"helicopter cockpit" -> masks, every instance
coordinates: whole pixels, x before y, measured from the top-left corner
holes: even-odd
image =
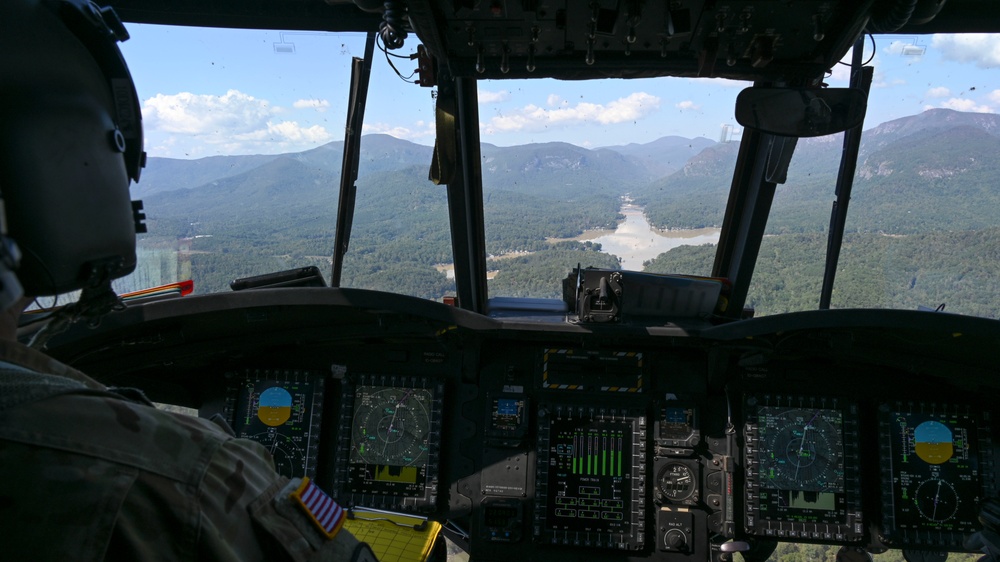
[[[201,417],[222,416],[239,435],[267,444],[281,473],[311,476],[344,506],[418,515],[443,524],[444,534],[474,560],[682,561],[769,560],[781,542],[841,548],[836,560],[863,560],[893,548],[908,560],[945,560],[947,553],[999,548],[981,537],[1000,526],[994,417],[1000,382],[996,359],[1000,320],[938,311],[835,306],[841,249],[852,234],[848,215],[874,73],[861,56],[869,35],[1000,32],[1000,5],[986,0],[783,0],[403,1],[272,0],[166,3],[153,0],[109,1],[127,24],[365,33],[365,56],[354,58],[339,172],[335,235],[329,240],[329,281],[312,267],[235,279],[231,291],[171,298],[137,298],[96,325],[79,324],[47,340],[46,352],[109,385],[139,387],[154,401],[194,408]],[[493,148],[481,141],[480,81],[556,79],[585,91],[594,81],[663,77],[750,82],[735,101],[735,118],[744,131],[732,153],[717,243],[699,255],[702,271],[653,272],[582,262],[561,272],[556,298],[491,295],[490,194],[483,191]],[[365,106],[375,43],[387,51],[412,46],[417,81],[397,95],[434,89],[433,147],[421,154],[420,182],[439,188],[445,200],[455,284],[440,301],[384,290],[353,288],[341,282],[351,251]],[[840,172],[824,192],[836,199],[820,243],[814,310],[757,316],[750,295],[776,195],[805,139],[843,133],[843,140],[822,149],[836,158]],[[848,87],[827,87],[828,72],[847,57],[851,61]],[[156,205],[145,208],[155,224]]]

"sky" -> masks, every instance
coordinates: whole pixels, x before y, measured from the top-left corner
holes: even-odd
[[[188,28],[127,24],[131,39],[120,46],[136,83],[142,109],[148,155],[187,159],[229,154],[271,154],[306,150],[344,137],[351,59],[364,53],[364,36],[328,33]],[[749,83],[711,79],[651,79],[578,82],[539,79],[479,82],[481,142],[504,146],[559,141],[590,148],[650,142],[667,135],[720,140],[725,130],[738,138],[740,128],[732,116],[736,94]],[[1000,35],[882,36],[866,41],[865,56],[876,69],[865,128],[937,107],[1000,114]],[[407,83],[391,68],[382,52],[376,49],[363,133],[387,134],[424,145],[434,144],[434,89]],[[838,63],[826,81],[831,87],[847,86],[849,66]],[[392,59],[404,78],[417,66],[415,60]],[[407,55],[416,51],[417,41],[412,35],[398,54]]]

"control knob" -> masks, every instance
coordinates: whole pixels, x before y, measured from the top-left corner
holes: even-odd
[[[682,530],[675,528],[667,530],[664,536],[664,549],[670,551],[681,551],[685,550],[688,544],[688,537]]]

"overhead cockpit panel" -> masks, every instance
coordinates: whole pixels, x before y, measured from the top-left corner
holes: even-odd
[[[844,55],[864,28],[871,3],[864,0],[833,2],[826,0],[798,2],[747,0],[651,2],[604,0],[588,2],[432,2],[412,0],[408,2],[409,16],[426,48],[447,64],[454,75],[494,79],[551,77],[569,79],[612,77],[692,76],[751,80],[763,78],[818,78]]]

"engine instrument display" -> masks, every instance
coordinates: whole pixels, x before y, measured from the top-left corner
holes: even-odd
[[[315,477],[322,414],[324,379],[321,374],[283,370],[248,370],[234,379],[228,387],[224,414],[238,437],[254,440],[263,445],[272,454],[277,472],[290,478],[304,476]]]
[[[645,509],[642,478],[639,472],[645,464],[645,420],[643,416],[617,410],[562,406],[556,406],[546,415],[539,414],[538,472],[536,483],[536,535],[543,543],[636,550],[643,546]]]
[[[857,408],[855,404],[832,398],[772,395],[747,396],[747,420],[745,428],[747,462],[746,471],[748,501],[746,523],[749,533],[761,536],[846,542],[860,540],[863,534],[859,479]]]
[[[879,413],[880,442],[883,460],[883,536],[889,544],[904,546],[947,547],[961,547],[964,536],[979,529],[977,519],[979,502],[987,491],[983,486],[990,468],[982,452],[990,450],[989,418],[987,413],[975,414],[970,408],[938,404],[897,402],[881,405]]]
[[[431,508],[436,498],[442,408],[440,400],[443,390],[440,384],[422,378],[372,375],[360,375],[345,393],[342,402],[341,446],[338,456],[342,464],[337,479],[340,492],[349,496],[350,505],[418,509]]]

